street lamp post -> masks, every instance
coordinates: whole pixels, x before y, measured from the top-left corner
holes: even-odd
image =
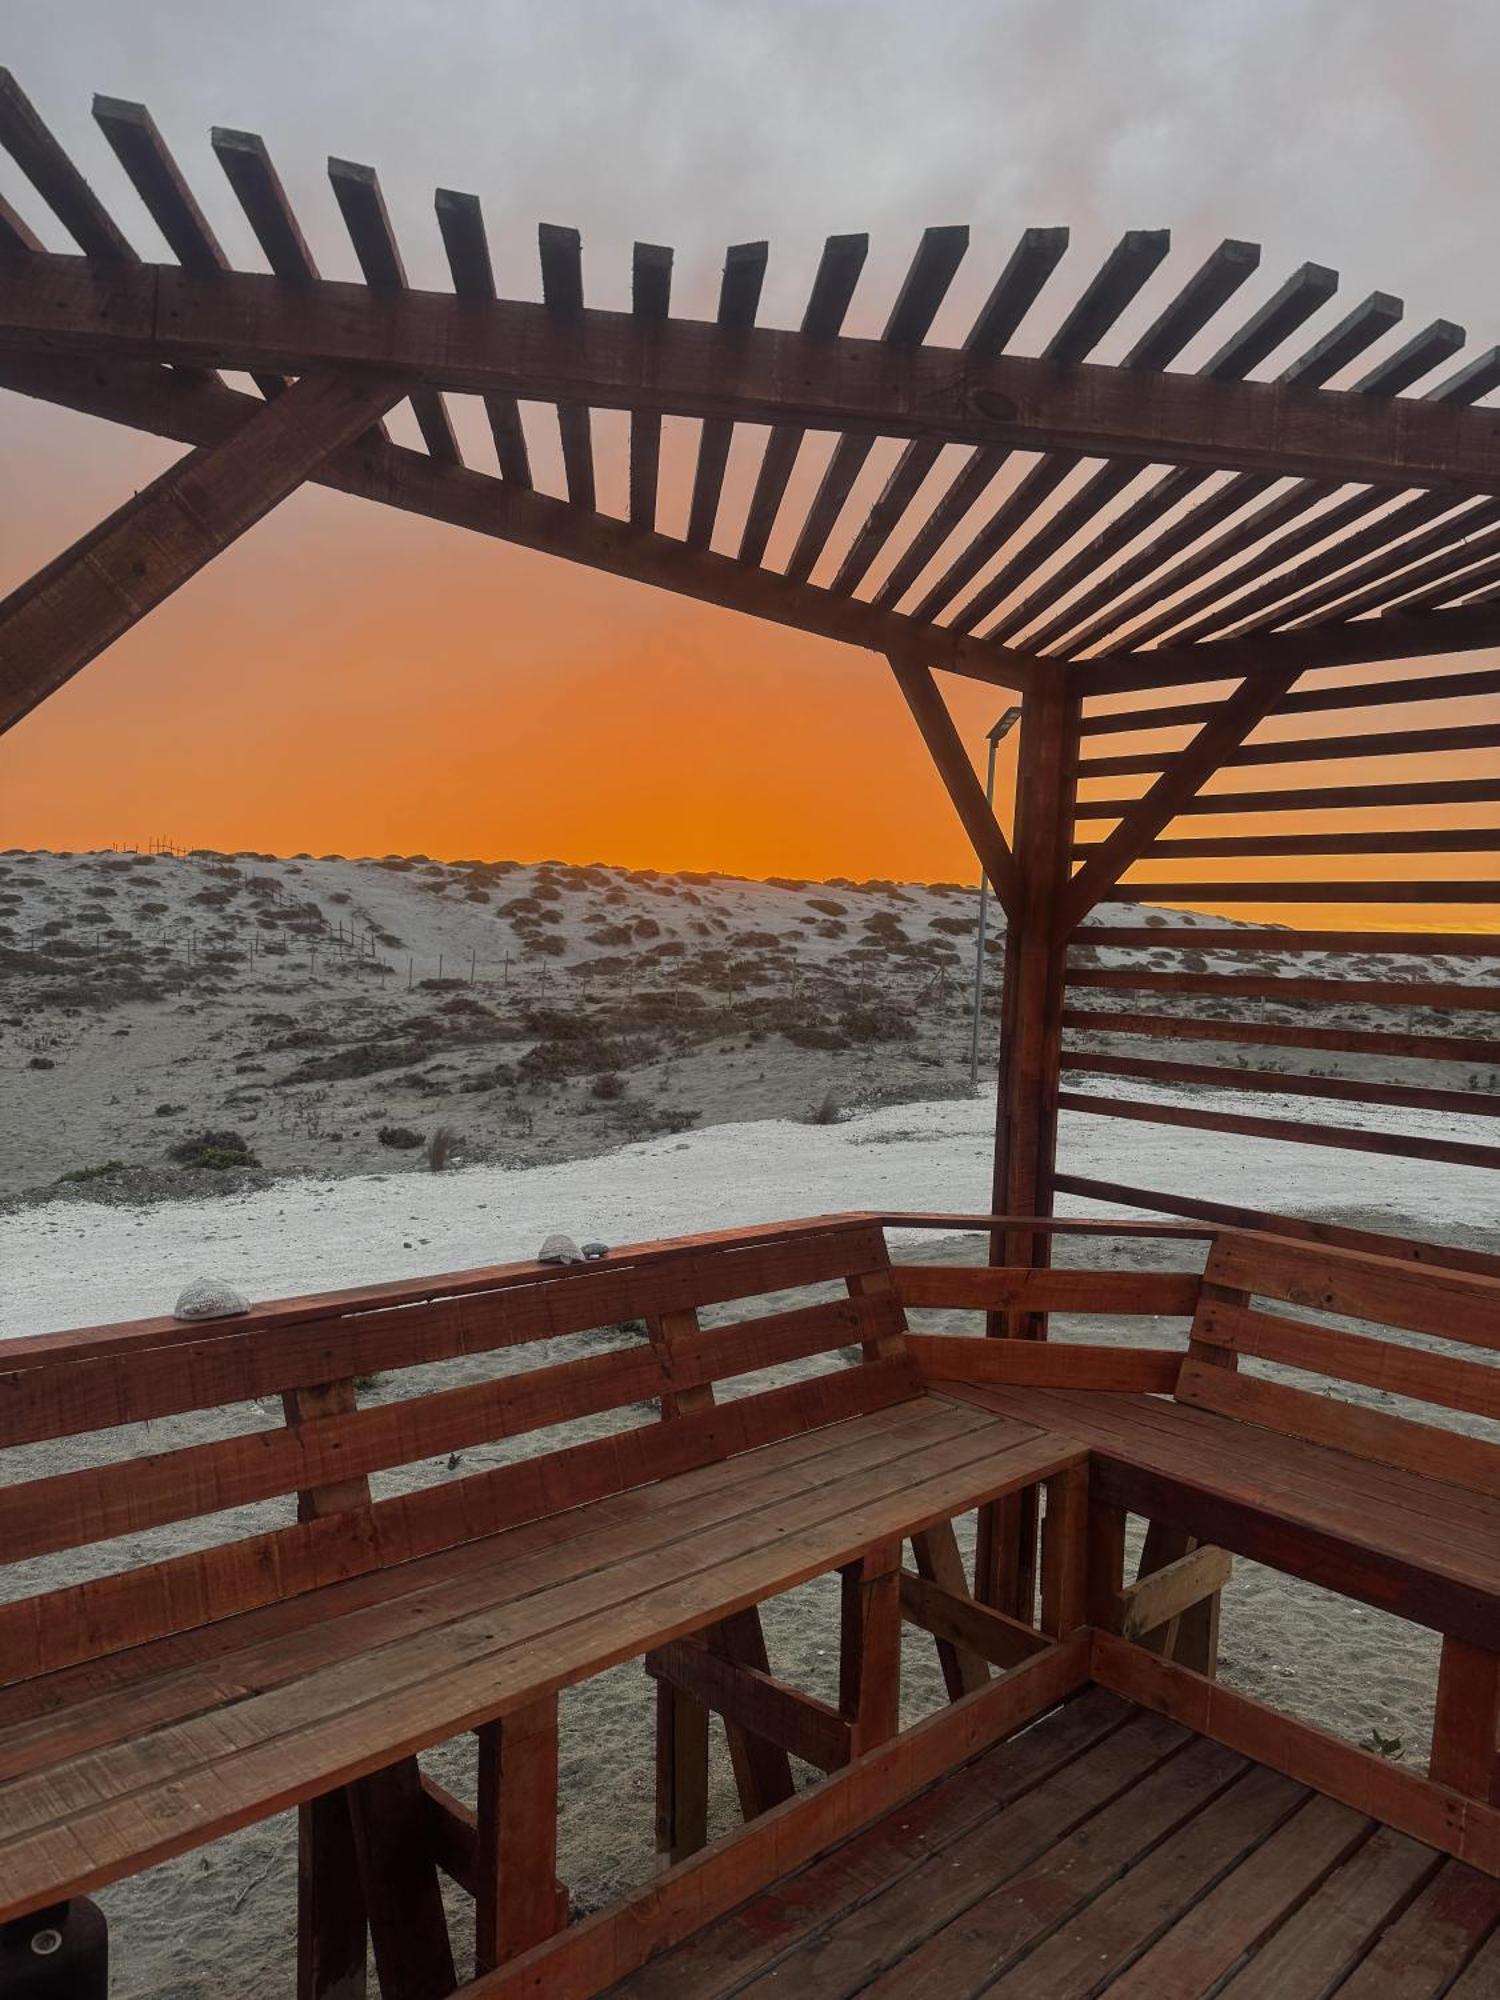
[[[977,1092],[980,1049],[981,1014],[985,980],[987,917],[989,884],[987,874],[981,862],[978,926],[973,983],[970,1058],[970,1092]],[[1022,709],[1017,705],[1006,710],[988,733],[988,754],[986,784],[986,804],[993,809],[998,746],[1021,719]]]

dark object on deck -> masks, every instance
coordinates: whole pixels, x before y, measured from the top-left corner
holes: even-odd
[[[102,1910],[88,1898],[75,1898],[0,1926],[0,2000],[108,2000],[108,1929]]]

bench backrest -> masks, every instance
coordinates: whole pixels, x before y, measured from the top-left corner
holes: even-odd
[[[1241,1371],[1241,1356],[1277,1363],[1314,1377],[1361,1385],[1420,1404],[1500,1421],[1500,1363],[1453,1353],[1447,1343],[1500,1355],[1500,1278],[1265,1235],[1226,1232],[1216,1237],[1206,1263],[1187,1356],[1177,1379],[1177,1400],[1500,1497],[1500,1444]],[[1280,1307],[1302,1308],[1443,1341],[1444,1349],[1298,1319]],[[1256,1298],[1273,1302],[1275,1311],[1255,1306]]]
[[[633,1248],[585,1266],[520,1265],[280,1302],[228,1319],[191,1323],[163,1319],[11,1342],[0,1348],[0,1463],[9,1455],[11,1483],[0,1485],[0,1605],[0,1686],[460,1543],[917,1394],[881,1226],[869,1217],[837,1217]],[[270,1500],[287,1508],[286,1524],[204,1547],[55,1589],[18,1564]],[[102,1438],[99,1463],[56,1471],[53,1441],[234,1405],[249,1428],[213,1441],[123,1456]],[[651,1406],[637,1424],[458,1477],[445,1477],[472,1448],[643,1404]],[[859,1361],[714,1404],[712,1384],[853,1348]],[[609,1342],[539,1367],[474,1376],[505,1349],[605,1330]],[[842,1294],[702,1328],[697,1310],[834,1281]],[[464,1379],[362,1406],[356,1385],[439,1362]],[[422,1463],[437,1483],[371,1500],[369,1477]],[[280,1398],[271,1422],[254,1403]]]

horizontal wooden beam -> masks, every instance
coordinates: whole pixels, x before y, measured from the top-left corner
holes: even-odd
[[[295,373],[361,365],[397,371],[436,388],[516,394],[530,399],[1034,450],[1066,449],[1152,461],[1489,494],[1500,490],[1500,413],[1481,408],[1096,365],[847,339],[671,319],[646,329],[629,313],[583,310],[563,322],[543,305],[413,291],[380,295],[363,285],[320,280],[296,287],[261,273],[203,278],[173,266],[98,267],[85,259],[46,254],[11,272],[0,296],[0,340],[7,345]]]
[[[1347,1005],[1368,1004],[1383,1006],[1496,1011],[1500,990],[1493,985],[1460,985],[1439,981],[1287,978],[1235,973],[1158,971],[1152,968],[1085,967],[1071,969],[1068,982],[1074,987],[1176,993],[1215,999],[1234,997]],[[1442,950],[1434,938],[1434,950]]]
[[[1371,1029],[1356,1029],[1264,1021],[1065,1007],[1062,1014],[1063,1027],[1101,1034],[1178,1041],[1205,1041],[1243,1046],[1289,1048],[1403,1059],[1500,1066],[1500,1040]],[[1494,947],[1500,952],[1499,933]]]
[[[1470,956],[1500,959],[1500,933],[1458,932],[1313,931],[1272,928],[1170,928],[1139,925],[1091,926],[1072,941],[1076,955],[1100,947],[1149,950],[1170,949],[1201,953],[1240,952],[1278,954],[1363,955],[1374,952],[1417,957]]]
[[[722,1717],[730,1725],[770,1743],[825,1773],[844,1767],[851,1759],[852,1725],[837,1709],[784,1683],[768,1673],[730,1659],[693,1640],[680,1640],[646,1654],[645,1671],[655,1679],[665,1680]]]
[[[1227,1585],[1232,1575],[1232,1559],[1225,1551],[1205,1545],[1126,1586],[1119,1594],[1118,1630],[1125,1639],[1138,1639],[1155,1631]]]
[[[1197,1278],[1187,1272],[1117,1271],[1057,1267],[900,1264],[892,1269],[898,1296],[907,1307],[971,1309],[989,1311],[1047,1311],[1151,1315],[1192,1314],[1197,1300]]]
[[[1284,698],[1277,711],[1281,716],[1473,698],[1500,693],[1500,670],[1485,669],[1468,672],[1419,676],[1406,681],[1391,680],[1297,691]],[[1188,725],[1209,719],[1218,704],[1210,701],[1092,714],[1083,719],[1080,732],[1083,737],[1139,733]]]
[[[1173,1393],[1183,1358],[1181,1351],[1074,1342],[911,1334],[907,1344],[923,1377],[928,1381],[1084,1389],[1117,1393]]]
[[[1123,1639],[1096,1631],[1092,1635],[1092,1669],[1095,1680],[1124,1698],[1163,1715],[1415,1839],[1491,1875],[1500,1874],[1500,1811],[1481,1803],[1183,1667],[1157,1657]]]
[[[1453,1269],[1500,1277],[1500,1256],[1461,1248],[1449,1243],[1436,1243],[1215,1202],[1191,1196],[1105,1181],[1092,1177],[1058,1174],[1055,1189],[1090,1201],[1197,1219],[1208,1229],[1229,1228],[1254,1231],[1314,1244],[1326,1244],[1442,1270]]]
[[[1299,1120],[1252,1116],[1176,1103],[1148,1103],[1065,1090],[1056,1093],[1059,1109],[1180,1128],[1186,1128],[1462,1166],[1500,1169],[1500,1147]]]
[[[324,462],[315,483],[458,527],[843,643],[883,652],[917,646],[936,667],[993,685],[1022,690],[1039,674],[1052,672],[1021,654],[913,621],[815,586],[798,584],[707,550],[690,549],[680,541],[465,468],[436,464],[428,455],[370,438]],[[91,365],[0,355],[0,386],[185,442],[204,445],[231,436],[258,399],[213,383],[195,383],[139,363]]]
[[[900,1579],[900,1600],[903,1619],[948,1645],[962,1648],[1004,1671],[1046,1649],[1051,1642],[1046,1635],[968,1596],[962,1596],[911,1570],[903,1570]]]
[[[1344,622],[1330,621],[1293,630],[1257,633],[1248,638],[1213,641],[1103,656],[1073,664],[1068,670],[1070,692],[1086,697],[1208,683],[1294,666],[1301,670],[1435,656],[1500,646],[1500,604],[1487,602],[1446,610],[1406,613],[1399,610]],[[1400,401],[1383,407],[1404,410],[1412,405]]]
[[[293,491],[323,459],[358,436],[401,396],[401,387],[386,376],[360,374],[307,378],[269,404],[244,396],[232,429],[219,441],[187,456],[0,603],[0,731],[9,729]]]
[[[1240,880],[1134,881],[1121,883],[1100,895],[1101,904],[1158,904],[1184,901],[1200,908],[1204,903],[1225,902],[1347,904],[1500,905],[1500,879],[1448,879],[1433,880]]]

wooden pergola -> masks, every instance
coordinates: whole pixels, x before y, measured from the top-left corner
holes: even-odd
[[[1336,274],[1309,263],[1241,318],[1230,304],[1258,269],[1257,247],[1228,240],[1173,289],[1116,365],[1089,359],[1165,265],[1167,232],[1129,232],[1068,304],[1039,355],[1012,345],[1065,254],[1065,230],[1026,231],[958,349],[925,340],[968,244],[962,227],[926,231],[877,340],[841,333],[868,248],[864,235],[828,239],[798,329],[757,326],[766,244],[730,247],[714,323],[672,316],[670,249],[636,244],[628,313],[585,305],[577,232],[541,228],[542,303],[499,298],[478,198],[442,188],[434,201],[453,291],[412,290],[373,169],[331,159],[328,174],[365,282],[323,279],[262,140],[216,129],[212,146],[270,270],[238,272],[144,107],[98,97],[97,124],[178,261],[145,263],[8,73],[0,73],[0,141],[81,254],[52,253],[0,202],[0,384],[193,446],[177,464],[0,605],[0,713],[9,728],[306,480],[871,651],[887,659],[1008,920],[993,1210],[1047,1216],[1057,1190],[1226,1221],[1246,1219],[1177,1191],[1129,1188],[1058,1172],[1058,1109],[1464,1165],[1500,1166],[1500,1146],[1115,1095],[1125,1078],[1493,1117],[1493,1095],[1401,1082],[1409,1062],[1494,1065],[1500,1044],[1479,1034],[1394,1033],[1327,1022],[1341,1004],[1494,1011],[1495,985],[1289,977],[1256,969],[1264,952],[1496,956],[1496,933],[1416,929],[1422,909],[1495,906],[1497,881],[1141,881],[1138,862],[1497,852],[1495,827],[1416,829],[1390,813],[1500,804],[1500,777],[1443,774],[1444,760],[1500,746],[1495,668],[1333,685],[1316,671],[1500,646],[1500,410],[1500,347],[1462,361],[1463,330],[1442,320],[1393,345],[1401,302],[1377,292],[1326,327]],[[1410,933],[1089,927],[1087,945],[1134,953],[1130,968],[1082,962],[1078,925],[1099,904],[1155,901],[1413,905]],[[1009,841],[988,806],[935,677],[941,670],[1016,691],[1023,707],[1014,833]],[[1388,1082],[1304,1076],[1069,1049],[1080,1028],[1146,1047],[1158,1036],[1365,1056],[1390,1066]],[[702,420],[685,534],[656,525],[662,417]],[[597,507],[590,411],[630,412],[628,520]],[[738,546],[714,545],[735,425],[769,427]],[[808,431],[837,439],[782,569],[765,560]],[[554,407],[567,486],[561,498],[535,488],[521,403]],[[1333,784],[1298,767],[1367,756],[1421,755],[1420,782]],[[446,397],[479,396],[494,436],[498,477],[463,464]],[[1473,719],[1439,727],[1371,729],[1378,712],[1439,700]],[[846,503],[880,440],[901,441],[893,469],[864,517]],[[1321,1002],[1317,1026],[1234,1018],[1241,1000]],[[1243,974],[1146,965],[1151,950],[1243,953]],[[1159,995],[1228,1001],[1225,1018],[1168,1017],[1141,1004]],[[1188,732],[1178,747],[1108,754],[1120,732]],[[426,448],[394,444],[381,419],[409,399]],[[1216,773],[1282,767],[1267,789],[1209,790]],[[1252,814],[1242,835],[1197,837],[1194,815]],[[1046,1262],[1045,1237],[997,1240],[1004,1262]],[[1260,724],[1306,717],[1322,735],[1262,739]],[[1285,816],[1338,814],[1333,830],[1279,831]],[[1204,333],[1212,354],[1190,373],[1171,365]],[[1110,1079],[1109,1096],[1063,1087],[1063,1075]],[[220,369],[253,375],[258,396],[226,385]],[[1326,387],[1379,349],[1350,388]]]
[[[94,117],[177,262],[147,265],[9,75],[0,70],[0,140],[80,254],[51,252],[0,197],[0,386],[189,445],[176,465],[0,604],[0,726],[10,728],[306,480],[883,655],[1007,916],[992,1211],[984,1217],[825,1217],[618,1251],[597,1268],[505,1267],[263,1304],[208,1329],[164,1318],[8,1343],[0,1443],[19,1446],[279,1395],[286,1425],[6,1484],[0,1538],[11,1563],[296,1494],[296,1522],[11,1600],[0,1620],[0,1916],[48,1922],[76,1896],[293,1804],[299,1808],[299,1994],[363,1994],[368,1930],[389,2000],[456,1990],[438,1868],[476,1899],[476,1996],[710,1990],[649,1965],[763,1968],[791,1908],[804,1943],[866,1892],[835,1843],[868,1832],[872,1889],[928,1862],[902,1802],[951,1777],[952,1852],[999,1800],[1060,1778],[1053,1903],[1021,1887],[1014,1991],[1063,1991],[1037,1911],[1082,1908],[1066,1775],[1096,1741],[1148,1749],[1095,1803],[1140,1780],[1112,1870],[1157,1868],[1170,1935],[1105,1929],[1104,1950],[1215,1992],[1252,1947],[1266,1970],[1362,1951],[1325,1912],[1394,1828],[1410,1875],[1374,1877],[1372,1975],[1441,1932],[1443,1991],[1479,1991],[1500,1958],[1500,1478],[1492,1444],[1236,1372],[1240,1354],[1493,1419],[1495,1371],[1403,1340],[1500,1346],[1493,1257],[1060,1171],[1060,1110],[1459,1167],[1500,1167],[1500,1149],[1455,1132],[1324,1122],[1318,1102],[1493,1119],[1500,931],[1416,926],[1500,903],[1500,881],[1337,879],[1338,857],[1496,854],[1495,825],[1413,827],[1410,810],[1500,805],[1495,667],[1380,678],[1323,672],[1500,647],[1500,347],[1462,361],[1463,331],[1442,320],[1398,344],[1399,301],[1378,292],[1330,324],[1336,275],[1309,264],[1236,321],[1259,251],[1229,240],[1150,309],[1166,232],[1128,233],[1029,355],[1012,347],[1066,251],[1065,231],[1026,231],[958,349],[926,341],[968,245],[962,228],[926,232],[877,340],[843,336],[867,239],[829,239],[796,331],[756,325],[767,246],[730,248],[714,323],[672,316],[670,250],[636,245],[630,312],[585,307],[577,232],[541,229],[542,303],[499,298],[477,198],[437,192],[451,293],[410,288],[374,171],[335,159],[328,170],[365,282],[324,280],[261,140],[221,129],[212,144],[270,271],[236,272],[145,108],[97,98]],[[1213,1682],[1228,1550],[1413,1620],[1443,1635],[1428,1776],[1374,1757]],[[556,1867],[558,1692],[639,1653],[657,1686],[657,1843],[672,1868],[623,1906],[570,1926]],[[1197,1818],[1161,1847],[1158,1717],[1196,1744],[1173,1770],[1178,1814],[1196,1813],[1199,1751],[1246,1851],[1295,1810],[1293,1868],[1218,1888]],[[640,1318],[650,1342],[361,1409],[358,1380]],[[837,1707],[771,1674],[758,1604],[835,1571],[841,1596]],[[1047,1309],[1191,1319],[1186,1351],[1064,1342],[1050,1348],[907,1334],[903,1306],[968,1306],[1014,1342],[1045,1337]],[[1410,905],[1405,932],[1081,923],[1103,904]],[[1023,709],[1012,837],[987,804],[936,675],[1013,689]],[[369,1475],[653,1401],[661,1419],[382,1498]],[[1055,1235],[1211,1239],[1204,1272],[1045,1270]],[[891,1267],[883,1223],[992,1230],[985,1269]],[[1160,1039],[1361,1058],[1358,1078],[1153,1057]],[[900,1730],[902,1622],[935,1637],[950,1709]],[[701,420],[685,533],[657,526],[663,417]],[[1138,865],[1328,857],[1330,880],[1146,880]],[[747,1833],[706,1846],[709,1712],[725,1719]],[[591,410],[629,412],[629,518],[597,505]],[[738,546],[718,526],[736,424],[767,430]],[[479,1741],[475,1807],[419,1771],[416,1753],[472,1728]],[[703,1329],[701,1307],[816,1284],[847,1297]],[[521,405],[555,409],[566,493],[536,490]],[[718,1405],[715,1383],[828,1352],[856,1363]],[[499,476],[465,465],[446,398],[482,399]],[[796,533],[782,515],[808,432],[834,438]],[[1321,767],[1366,756],[1422,759],[1418,780],[1330,782]],[[1057,1193],[1191,1220],[1058,1221]],[[1222,1090],[1308,1098],[1306,1119],[1225,1109]],[[996,1815],[995,1894],[1027,1858]],[[1389,1341],[1290,1320],[1298,1306],[1395,1334]],[[1136,1582],[1124,1582],[1126,1514],[1150,1522]],[[1143,329],[1113,365],[1090,358],[1127,318]],[[407,401],[424,448],[397,445],[383,420]],[[947,1973],[976,1948],[954,1898]],[[1193,1100],[1118,1094],[1130,1082],[1197,1086]],[[972,1586],[952,1522],[978,1514]],[[1441,724],[1383,722],[1410,704],[1442,703]],[[799,1796],[791,1756],[832,1775]],[[913,1941],[886,1918],[891,1964]],[[1111,755],[1118,734],[1167,744]],[[1408,1030],[1365,1008],[1418,1010]]]

